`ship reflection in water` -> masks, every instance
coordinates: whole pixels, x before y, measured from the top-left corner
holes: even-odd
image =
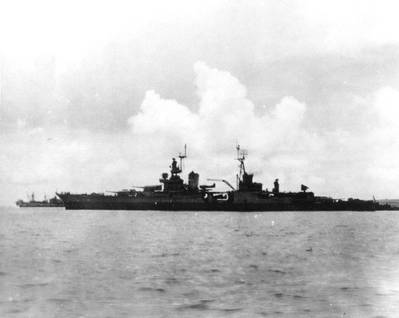
[[[388,204],[382,205],[374,200],[367,201],[358,199],[338,200],[327,197],[315,196],[313,192],[308,192],[308,186],[301,185],[301,192],[281,192],[278,178],[274,182],[273,191],[262,190],[262,184],[253,181],[253,174],[247,173],[245,165],[246,152],[241,150],[238,144],[237,149],[237,159],[240,163],[236,189],[227,181],[223,179],[207,179],[211,181],[223,182],[230,187],[230,191],[214,191],[215,184],[207,185],[199,185],[199,174],[193,171],[189,173],[187,185],[180,176],[182,172],[183,161],[186,157],[186,146],[183,154],[179,154],[180,166],[174,157],[170,168],[170,174],[162,173],[160,185],[144,186],[139,192],[136,188],[117,191],[112,195],[107,195],[102,193],[82,194],[73,194],[69,192],[57,193],[64,203],[67,209],[126,210],[164,210],[197,211],[320,211],[349,210],[356,211],[379,210],[386,210],[391,208]]]
[[[21,210],[0,208],[1,239],[0,286],[0,317],[19,318],[32,317],[49,318],[85,317],[92,318],[121,317],[190,317],[199,318],[212,317],[343,318],[395,318],[399,315],[399,214],[393,211],[354,213],[326,212],[303,213],[299,212],[271,213],[193,212],[127,211],[66,211],[50,208]]]

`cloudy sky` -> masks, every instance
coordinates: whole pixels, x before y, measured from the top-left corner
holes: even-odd
[[[213,1],[25,1],[0,1],[0,205],[8,205],[34,191],[38,197],[58,191],[87,192],[121,189],[136,185],[157,183],[160,173],[167,170],[172,158],[188,144],[187,173],[193,169],[200,172],[202,184],[210,177],[223,177],[233,182],[237,167],[234,157],[237,141],[249,151],[248,169],[256,174],[256,179],[271,189],[274,178],[279,178],[282,190],[298,190],[301,183],[308,185],[316,194],[338,197],[385,198],[399,197],[399,21],[399,5],[394,1],[319,1],[315,0]]]

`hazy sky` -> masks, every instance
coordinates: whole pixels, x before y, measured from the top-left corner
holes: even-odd
[[[188,143],[189,156],[185,172],[193,169],[199,172],[203,183],[210,177],[224,177],[233,182],[237,166],[234,160],[236,141],[249,150],[248,169],[256,174],[255,179],[271,189],[274,178],[279,178],[282,190],[298,190],[302,182],[318,194],[339,197],[399,197],[399,115],[399,4],[395,1],[288,1],[45,1],[10,1],[0,1],[0,204],[9,204],[33,191],[40,196],[58,191],[86,192],[112,190],[156,182],[162,172],[168,169],[170,159]]]

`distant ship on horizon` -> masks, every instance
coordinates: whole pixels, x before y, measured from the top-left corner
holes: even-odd
[[[45,195],[43,201],[36,201],[35,199],[35,195],[33,192],[32,194],[28,196],[28,200],[27,202],[20,199],[16,201],[16,205],[21,208],[24,207],[64,207],[64,203],[60,199],[55,196],[53,198],[47,199]]]
[[[237,159],[239,163],[239,172],[236,176],[236,187],[232,186],[226,179],[206,179],[213,182],[223,182],[231,189],[227,191],[214,191],[215,183],[208,185],[199,185],[199,174],[193,171],[188,174],[188,184],[179,176],[182,172],[183,160],[187,157],[185,145],[184,154],[179,153],[180,165],[173,157],[170,169],[170,176],[167,172],[161,173],[160,184],[132,188],[119,191],[109,191],[113,194],[96,193],[86,194],[73,194],[69,192],[56,193],[64,203],[66,209],[122,210],[150,210],[185,211],[260,211],[368,211],[393,209],[389,204],[381,204],[375,200],[367,200],[353,199],[343,200],[320,196],[315,196],[313,192],[308,192],[308,186],[301,185],[301,192],[280,192],[279,179],[275,179],[272,191],[262,189],[262,183],[253,182],[253,175],[246,172],[245,161],[248,152],[242,150],[237,144]]]

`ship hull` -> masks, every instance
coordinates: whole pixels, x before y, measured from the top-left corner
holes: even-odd
[[[281,199],[268,199],[248,200],[241,198],[225,200],[206,200],[201,195],[185,196],[158,196],[157,198],[147,197],[138,198],[134,197],[124,197],[102,195],[60,194],[59,196],[63,201],[66,209],[71,210],[150,210],[177,211],[228,211],[251,212],[256,211],[260,212],[275,211],[367,211],[382,210],[383,208],[371,201],[365,201],[351,202],[347,201],[333,202],[318,202],[296,201],[285,198]]]
[[[29,202],[26,202],[22,203],[16,204],[21,208],[40,207],[63,207],[65,206],[61,203],[54,204],[46,203],[39,203],[41,202],[33,203]]]

